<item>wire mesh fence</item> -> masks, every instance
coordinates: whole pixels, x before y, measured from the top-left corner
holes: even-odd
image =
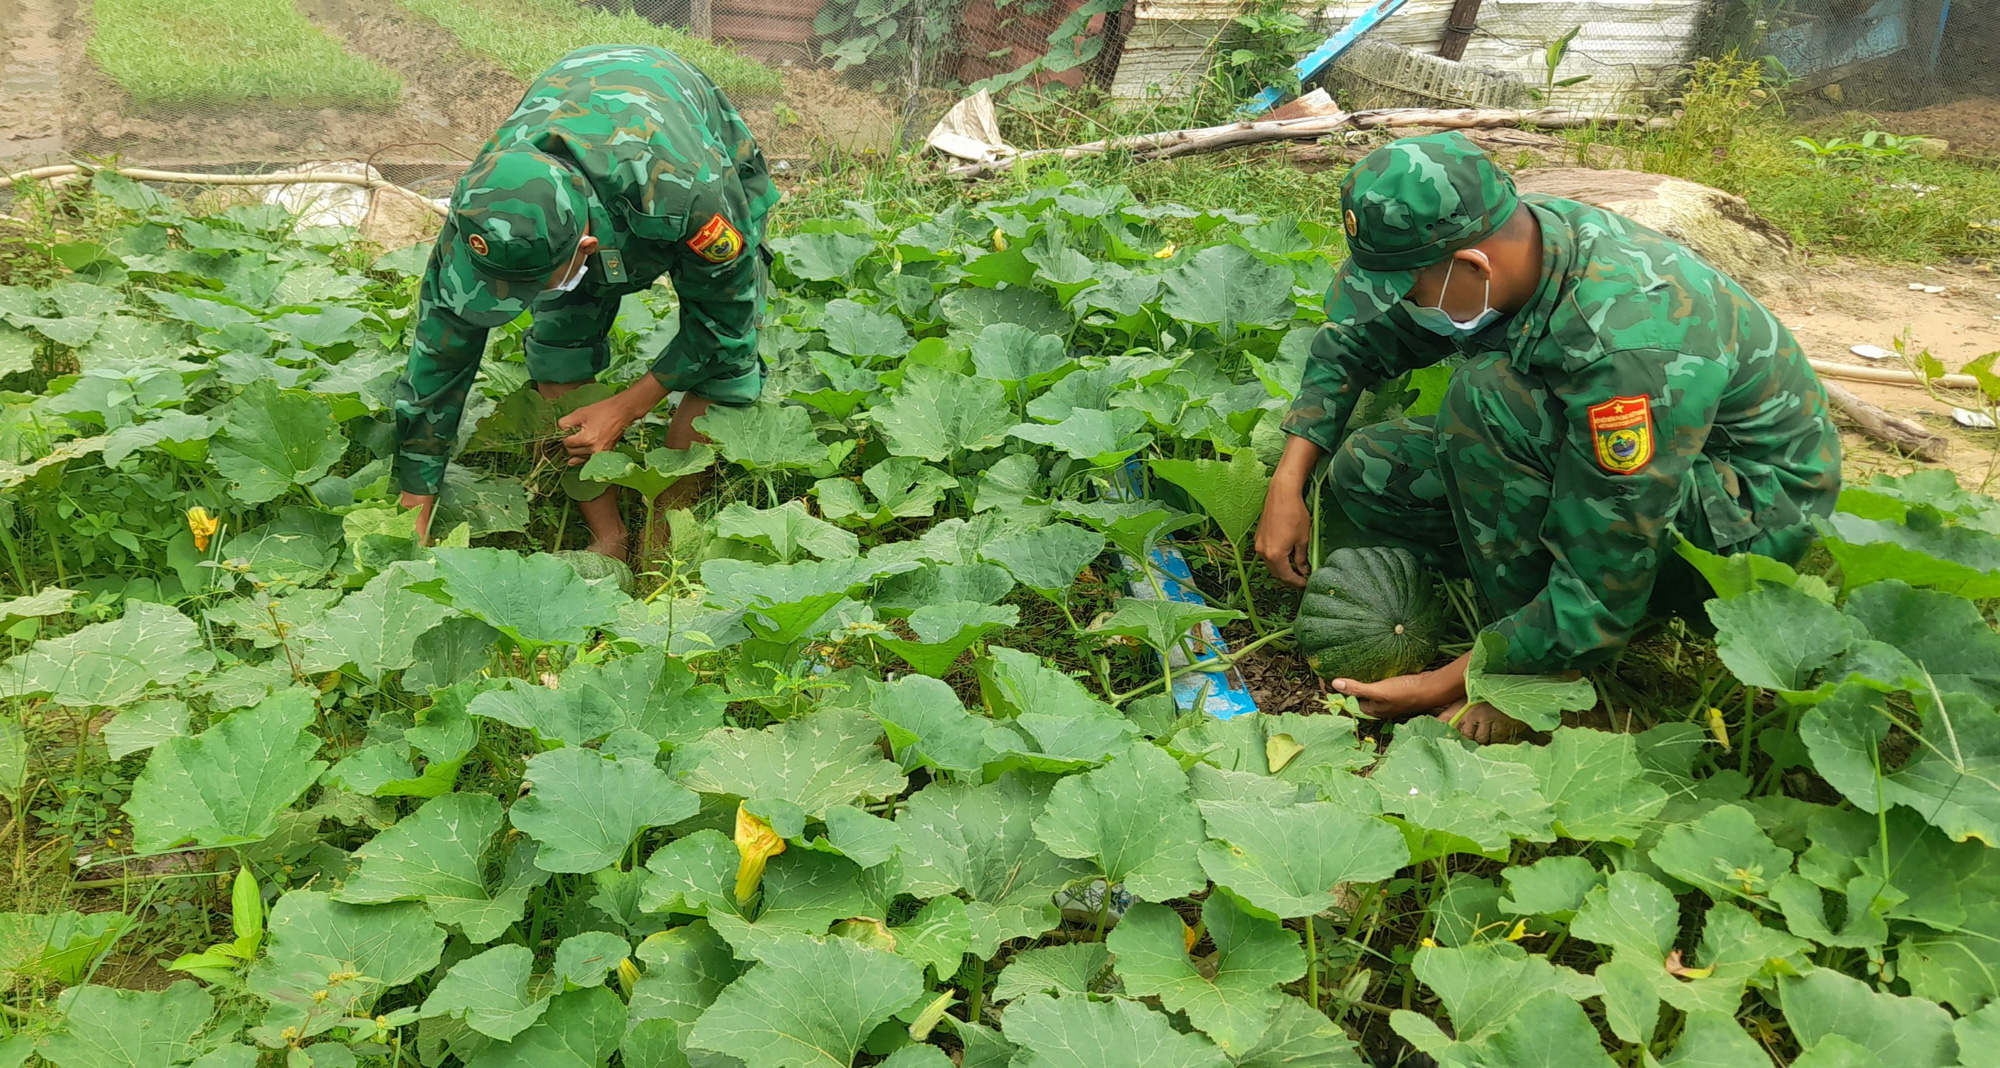
[[[511,109],[529,78],[566,50],[586,44],[640,40],[681,50],[729,89],[775,159],[805,161],[828,145],[855,152],[886,152],[910,141],[969,86],[1152,103],[1204,92],[1230,94],[1375,6],[1378,0],[506,0],[0,0],[0,167],[11,169],[96,157],[163,167],[272,168],[319,160],[362,160],[391,171],[449,173]],[[1885,130],[1972,138],[2000,154],[2000,5],[1987,0],[1408,0],[1326,77],[1347,107],[1404,105],[1557,106],[1615,113],[1670,109],[1679,77],[1695,58],[1732,52],[1765,57],[1773,79],[1810,93],[1819,106],[1880,113]]]

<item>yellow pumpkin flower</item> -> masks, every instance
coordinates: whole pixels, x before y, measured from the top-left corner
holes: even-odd
[[[1525,922],[1525,918],[1517,921],[1513,927],[1507,932],[1505,939],[1510,942],[1519,942],[1526,936],[1527,932]]]
[[[1710,732],[1726,753],[1733,751],[1723,712],[1719,708],[1711,707],[1707,713],[1707,725]]]
[[[186,516],[188,526],[194,538],[197,551],[204,553],[208,551],[212,539],[219,529],[220,523],[219,518],[211,515],[205,507],[197,506],[187,509]]]
[[[743,805],[739,803],[735,826],[734,841],[739,852],[739,866],[735,888],[736,899],[739,904],[746,903],[756,894],[769,858],[785,852],[786,841],[776,834],[766,822],[747,812]]]
[[[1169,243],[1153,254],[1153,258],[1162,260],[1169,259],[1175,255],[1178,250],[1178,246],[1174,243]]]
[[[1008,243],[1002,229],[996,227],[992,234],[992,242],[993,248],[997,251],[1006,251],[1008,248]]]

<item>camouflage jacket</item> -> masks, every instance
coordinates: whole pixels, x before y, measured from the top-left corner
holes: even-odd
[[[1553,560],[1544,590],[1491,627],[1509,639],[1509,671],[1532,672],[1587,666],[1621,648],[1644,611],[1664,558],[1673,552],[1673,526],[1697,524],[1719,552],[1738,547],[1796,559],[1813,537],[1810,515],[1830,513],[1840,483],[1840,446],[1824,391],[1790,331],[1737,283],[1680,245],[1617,214],[1569,200],[1528,194],[1520,200],[1540,222],[1544,243],[1544,278],[1527,307],[1455,343],[1420,328],[1399,308],[1360,326],[1327,325],[1315,338],[1284,429],[1330,451],[1338,445],[1361,390],[1460,351],[1472,356],[1501,351],[1515,371],[1541,384],[1534,397],[1509,399],[1542,410],[1567,429],[1565,446],[1536,462],[1548,481],[1532,491],[1551,500],[1538,540]],[[1703,454],[1718,461],[1729,500],[1707,502],[1689,489],[1691,463]],[[1464,547],[1476,573],[1478,546]]]
[[[653,363],[651,371],[672,389],[679,378],[725,378],[758,367],[757,325],[762,301],[759,259],[768,213],[779,199],[760,150],[734,107],[706,75],[668,51],[645,46],[605,45],[580,49],[563,57],[535,81],[480,153],[528,144],[572,164],[589,184],[590,231],[601,244],[577,293],[544,298],[532,304],[534,316],[593,299],[614,306],[622,296],[647,289],[663,274],[671,278],[680,300],[679,330]],[[482,315],[452,311],[463,304],[452,296],[475,282],[442,269],[440,250],[459,239],[449,222],[439,236],[422,282],[407,374],[397,402],[398,482],[406,492],[437,493],[489,330],[514,319],[514,314]],[[601,347],[611,324],[607,314],[597,332]]]

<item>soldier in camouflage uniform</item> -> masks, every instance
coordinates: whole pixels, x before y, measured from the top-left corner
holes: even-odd
[[[1327,295],[1329,322],[1313,341],[1299,393],[1286,419],[1287,448],[1268,493],[1256,548],[1279,579],[1303,587],[1311,525],[1302,495],[1311,469],[1329,452],[1331,496],[1372,541],[1405,546],[1439,571],[1472,578],[1506,644],[1505,672],[1540,673],[1590,668],[1623,649],[1651,605],[1698,603],[1698,576],[1677,560],[1674,532],[1712,553],[1754,552],[1794,562],[1813,538],[1812,516],[1830,514],[1840,483],[1840,448],[1824,392],[1790,331],[1736,283],[1686,248],[1621,216],[1569,200],[1517,193],[1510,177],[1460,134],[1398,140],[1363,159],[1343,183],[1342,219],[1352,253]],[[1336,680],[1370,714],[1391,719],[1433,710],[1479,742],[1517,736],[1522,725],[1485,706],[1464,707],[1465,657],[1445,668],[1390,680]],[[1359,394],[1373,384],[1461,353],[1437,414],[1395,420],[1342,436]]]
[[[681,298],[679,330],[639,381],[611,398],[579,408],[560,421],[571,466],[616,445],[626,429],[674,391],[686,391],[667,433],[666,446],[684,449],[693,439],[692,421],[712,403],[746,406],[758,397],[764,376],[756,337],[762,302],[762,243],[767,215],[778,199],[753,136],[722,92],[706,76],[670,52],[645,46],[607,45],[572,51],[536,80],[459,181],[422,281],[408,366],[396,393],[396,473],[405,506],[420,508],[420,527],[426,531],[489,331],[533,311],[524,346],[528,372],[544,396],[559,396],[603,372],[609,361],[608,334],[624,296],[647,288],[665,273]],[[582,504],[596,551],[623,558],[626,535],[614,492]]]

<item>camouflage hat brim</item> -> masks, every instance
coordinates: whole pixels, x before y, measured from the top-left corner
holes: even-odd
[[[1325,311],[1330,322],[1345,326],[1361,325],[1378,318],[1405,297],[1414,285],[1418,270],[1369,271],[1359,267],[1351,257],[1338,271],[1327,293]]]
[[[527,311],[539,294],[545,280],[521,281],[499,278],[481,270],[464,241],[457,239],[449,223],[439,245],[444,257],[439,274],[442,301],[448,309],[475,327],[494,328],[505,325]]]

